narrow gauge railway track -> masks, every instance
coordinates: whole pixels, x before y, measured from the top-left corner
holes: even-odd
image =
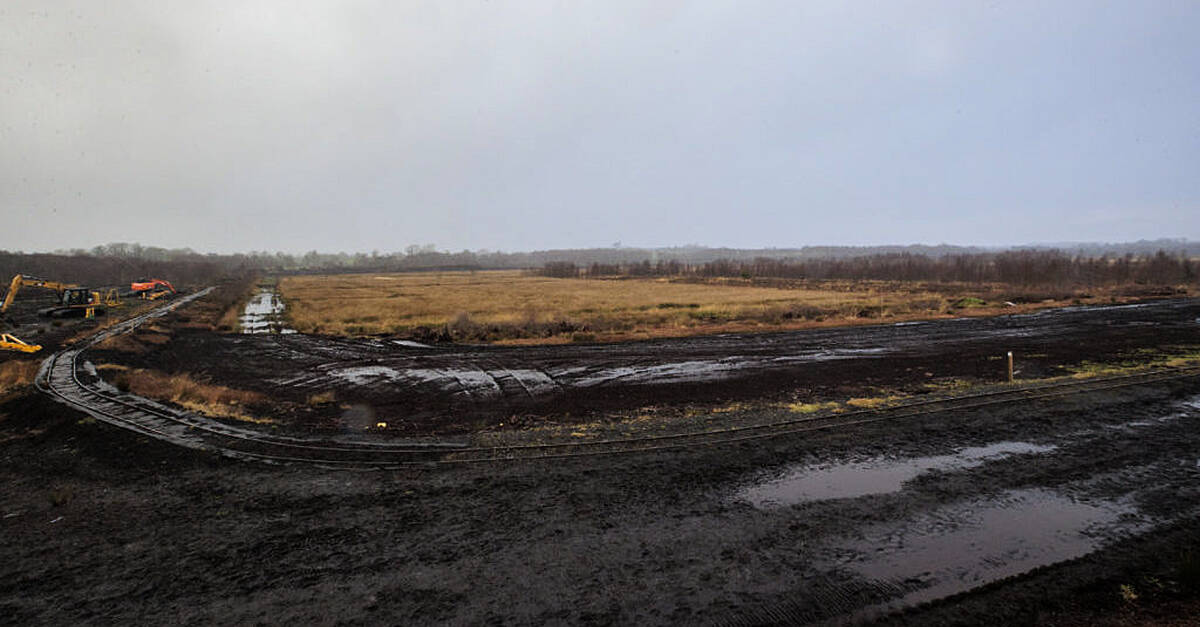
[[[375,460],[380,454],[391,456],[447,448],[461,448],[465,444],[450,442],[414,442],[400,446],[370,442],[337,443],[319,439],[284,437],[236,427],[167,406],[139,396],[121,393],[101,381],[92,372],[84,375],[92,381],[84,381],[79,374],[90,364],[80,362],[86,350],[111,337],[128,332],[147,322],[208,293],[213,288],[209,288],[100,331],[79,346],[53,354],[44,361],[35,380],[37,388],[63,403],[79,409],[99,420],[144,435],[189,448],[215,451],[231,457],[269,461],[319,462],[337,465],[352,464]],[[332,455],[335,459],[320,459]]]
[[[1042,400],[1200,376],[1200,367],[1180,367],[1133,374],[1045,384],[952,397],[920,401],[877,409],[866,409],[826,415],[792,419],[754,425],[736,426],[700,432],[669,434],[632,438],[474,448],[446,452],[442,462],[500,461],[524,459],[553,459],[599,455],[656,451],[693,447],[732,444],[920,416],[1017,402]]]
[[[113,389],[88,372],[80,362],[84,351],[105,339],[130,330],[208,293],[210,288],[103,330],[79,346],[56,353],[44,361],[35,383],[43,392],[104,422],[180,446],[213,451],[229,457],[275,463],[299,463],[338,468],[382,469],[418,465],[456,464],[558,459],[651,452],[734,444],[920,416],[1009,403],[1047,399],[1200,376],[1200,367],[1177,367],[1109,377],[1053,382],[915,402],[877,409],[869,409],[703,431],[636,437],[481,447],[473,447],[461,442],[411,442],[399,444],[283,437],[230,426]],[[80,376],[80,370],[85,369],[86,382]]]

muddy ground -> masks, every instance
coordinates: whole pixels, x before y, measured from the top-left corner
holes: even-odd
[[[1200,381],[1189,381],[1053,401],[928,416],[754,444],[620,458],[362,473],[241,463],[188,453],[106,427],[33,395],[0,406],[0,476],[6,492],[0,508],[0,623],[418,623],[751,624],[844,617],[893,620],[913,624],[1023,622],[1086,624],[1102,619],[1186,613],[1200,581],[1183,557],[1200,550]],[[755,505],[746,497],[797,469],[868,469],[884,476],[916,461],[923,470],[898,486],[879,479],[877,494]],[[887,615],[885,609],[958,592],[999,578],[1000,584],[905,614]],[[964,450],[1021,442],[1001,454],[965,463]],[[1066,560],[1025,577],[1003,579]]]
[[[92,319],[72,318],[60,318],[52,319],[39,316],[37,311],[59,304],[53,292],[37,291],[27,288],[13,303],[8,311],[0,317],[0,330],[14,335],[30,344],[41,345],[46,353],[56,350],[77,334],[91,330],[108,321],[109,317],[107,311]],[[113,312],[119,316],[130,310],[144,306],[141,301],[131,300],[125,306]],[[19,355],[10,355],[6,353],[0,357],[23,356]]]
[[[94,360],[172,372],[186,372],[220,385],[260,392],[291,405],[281,412],[283,425],[311,431],[339,432],[362,427],[359,415],[387,423],[390,435],[464,434],[482,429],[598,420],[612,413],[650,407],[708,406],[752,400],[762,402],[809,402],[894,394],[925,395],[938,382],[996,383],[1006,379],[1004,354],[1014,351],[1019,381],[1064,374],[1084,361],[1107,363],[1200,350],[1200,300],[1167,300],[1127,306],[1056,309],[1033,314],[762,334],[741,334],[597,345],[537,346],[424,346],[387,338],[350,339],[300,335],[217,334],[190,324],[186,310],[160,324],[171,333],[169,342],[153,329],[143,330],[120,350],[94,350]],[[323,406],[312,399],[335,398]]]
[[[0,623],[241,623],[758,624],[831,621],[929,623],[1135,624],[1147,618],[1188,620],[1200,593],[1200,378],[1148,386],[917,417],[748,443],[615,457],[365,472],[241,463],[174,448],[108,427],[25,390],[0,402]],[[416,347],[379,339],[218,335],[185,314],[162,322],[154,340],[93,353],[91,359],[198,373],[214,381],[271,391],[303,408],[306,395],[330,388],[385,415],[411,407],[417,416],[403,433],[456,433],[521,414],[540,424],[575,420],[648,403],[696,407],[733,400],[839,398],[882,390],[926,391],[930,378],[998,379],[1001,350],[1014,350],[1023,377],[1057,374],[1067,364],[1183,350],[1200,342],[1200,303],[1175,301],[1118,309],[1080,309],[998,319],[594,346],[540,348]],[[527,387],[542,375],[556,383],[541,396]],[[334,417],[318,429],[347,428]]]

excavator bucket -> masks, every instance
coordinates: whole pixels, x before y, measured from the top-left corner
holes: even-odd
[[[12,350],[29,353],[33,353],[42,349],[42,345],[31,345],[10,334],[5,333],[0,335],[0,349],[8,350]]]

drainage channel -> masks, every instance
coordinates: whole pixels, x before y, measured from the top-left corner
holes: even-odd
[[[274,286],[260,286],[259,290],[247,303],[239,319],[239,323],[242,333],[249,334],[263,334],[267,333],[282,334],[295,334],[295,330],[287,327],[284,320],[285,305]]]

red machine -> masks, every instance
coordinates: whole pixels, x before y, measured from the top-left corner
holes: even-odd
[[[131,283],[131,291],[136,295],[145,299],[155,299],[170,295],[177,293],[171,283],[165,280],[156,278],[154,279],[144,279],[137,281]]]

